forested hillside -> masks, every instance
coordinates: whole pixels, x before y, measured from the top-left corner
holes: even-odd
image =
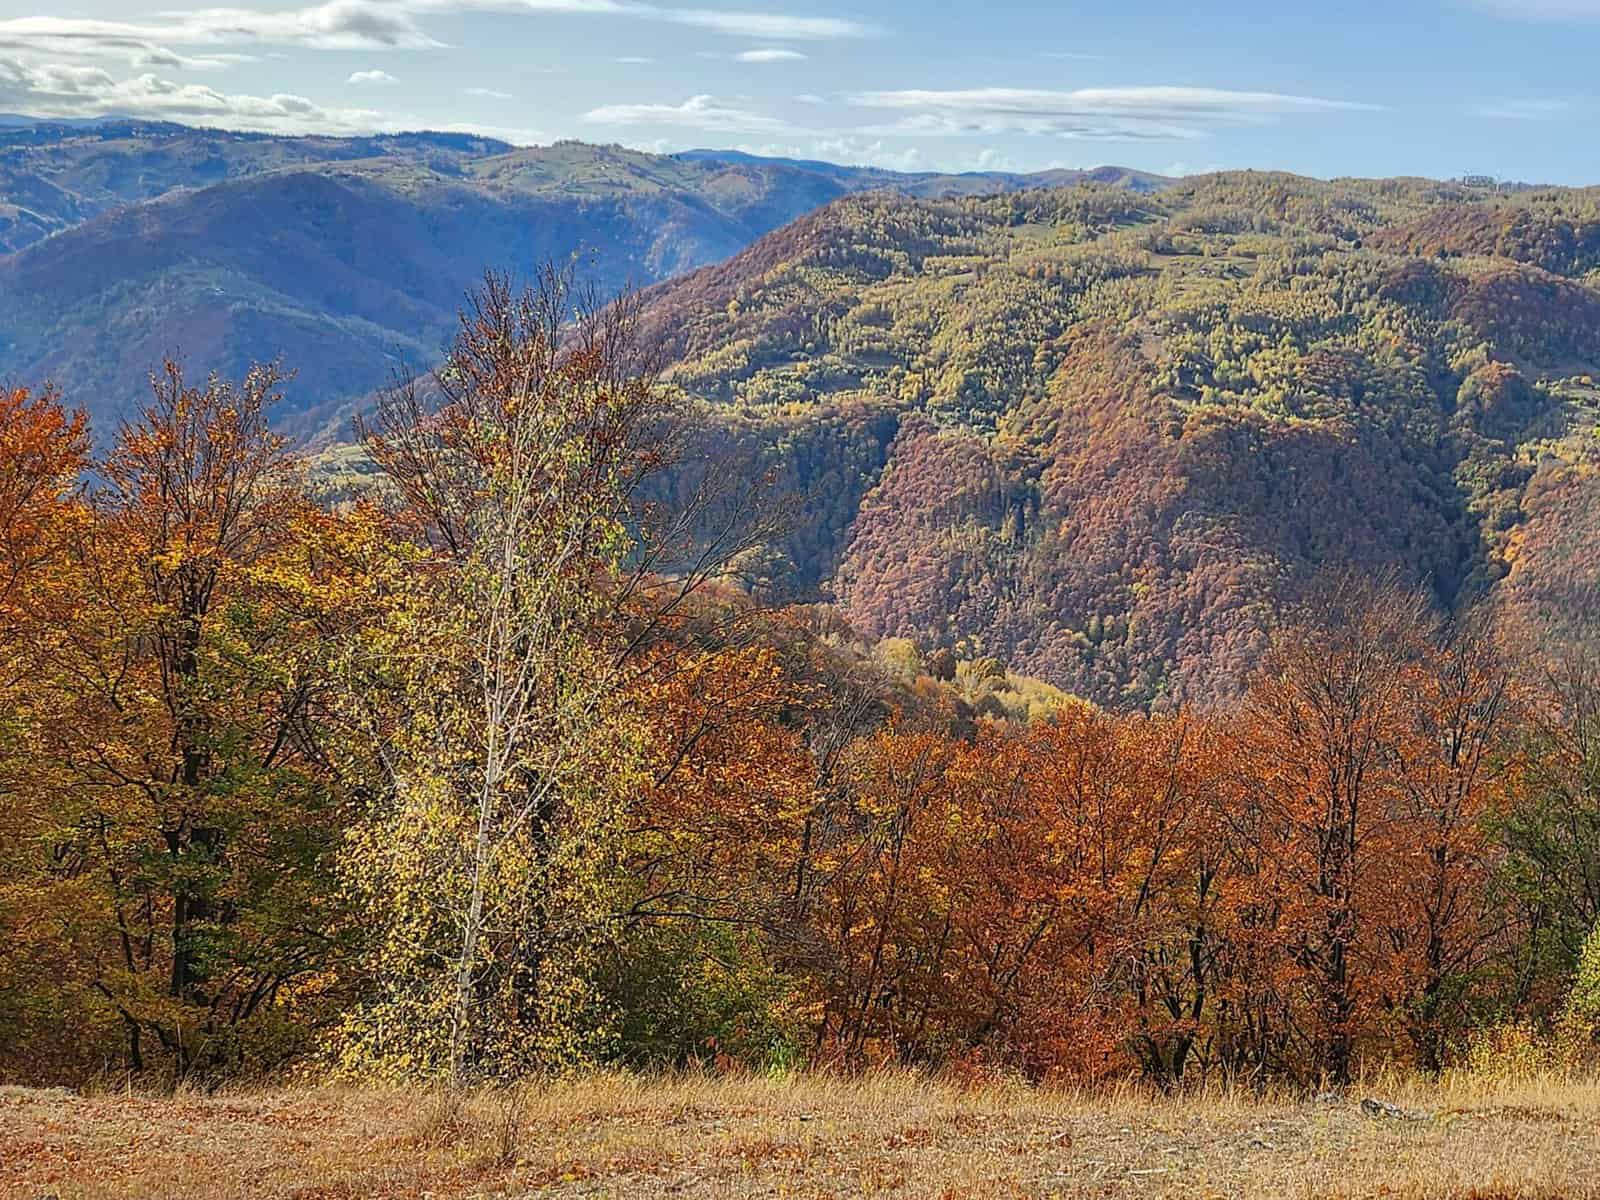
[[[1485,603],[1544,628],[1581,621],[1594,611],[1600,356],[1600,192],[1528,191],[1503,196],[1430,181],[1331,182],[1244,172],[1189,180],[1153,195],[1097,186],[925,203],[888,195],[847,198],[768,237],[729,262],[661,287],[646,297],[672,363],[667,377],[743,442],[776,447],[789,484],[811,496],[808,515],[767,570],[771,587],[830,592],[863,632],[1001,658],[1083,696],[1124,707],[1230,696],[1258,657],[1269,625],[1323,564],[1346,563],[1425,586],[1445,610]]]
[[[1600,1044],[1599,561],[1600,195],[1221,174],[1149,192],[1140,179],[929,200],[883,190],[849,196],[817,165],[661,158],[568,144],[485,156],[409,154],[263,171],[114,208],[0,261],[16,297],[0,327],[55,356],[0,398],[0,830],[18,861],[0,880],[0,1080],[219,1082],[282,1071],[459,1086],[622,1065],[913,1066],[1045,1078],[1321,1088],[1394,1067],[1587,1071]],[[303,459],[284,430],[328,425],[405,335],[415,356],[454,326],[444,365],[376,393],[351,443]],[[551,258],[525,290],[496,272],[454,310],[462,256]],[[119,395],[178,329],[198,370],[164,362],[130,421]],[[725,262],[610,302],[604,291],[754,241]],[[600,230],[610,246],[588,293],[570,254]],[[297,377],[235,362],[279,340]],[[755,239],[801,198],[824,206]]]

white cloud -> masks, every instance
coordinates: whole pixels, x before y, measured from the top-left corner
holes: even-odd
[[[1272,93],[1164,86],[1086,89],[1071,91],[1000,88],[860,92],[851,99],[859,106],[904,114],[883,132],[898,136],[1026,134],[1088,140],[1190,140],[1205,136],[1208,126],[1235,123],[1258,123],[1296,114],[1375,111],[1374,105]]]
[[[388,126],[381,114],[369,110],[328,108],[289,93],[260,96],[225,93],[203,85],[175,83],[150,73],[119,81],[101,67],[59,65],[36,66],[10,56],[0,57],[0,109],[25,112],[42,117],[85,118],[118,115],[216,125],[236,129],[286,133],[321,132],[350,133],[370,132]]]
[[[876,27],[853,20],[808,16],[698,9],[671,9],[642,4],[623,6],[624,10],[635,14],[732,35],[787,40],[836,40],[868,37],[878,33]]]
[[[618,17],[677,24],[735,36],[782,40],[825,40],[866,37],[878,32],[871,25],[848,19],[753,11],[669,7],[637,0],[325,0],[308,6],[270,10],[251,8],[213,8],[166,12],[138,21],[36,16],[0,20],[0,46],[24,54],[103,58],[143,66],[216,68],[229,60],[221,55],[187,60],[171,47],[243,45],[251,43],[330,50],[438,49],[444,45],[417,22],[426,16],[466,12]]]
[[[1010,171],[1015,169],[1014,160],[1010,157],[991,147],[981,151],[977,157],[976,169],[982,171]]]
[[[853,19],[763,11],[675,7],[639,0],[392,0],[395,4],[419,12],[485,11],[507,13],[526,12],[577,15],[628,17],[703,29],[733,36],[782,40],[824,41],[875,36],[879,31],[874,25]]]
[[[445,46],[423,25],[430,17],[463,12],[631,19],[692,27],[735,36],[776,40],[813,40],[866,37],[876,30],[851,19],[748,10],[678,7],[639,0],[319,0],[293,8],[218,7],[162,11],[130,20],[36,16],[0,19],[0,56],[6,60],[6,78],[0,79],[10,107],[39,116],[87,116],[113,112],[256,129],[305,130],[321,121],[329,133],[398,123],[366,110],[326,108],[287,94],[258,97],[170,81],[173,71],[217,71],[286,49],[343,51],[432,50]],[[629,122],[673,123],[692,128],[775,129],[776,121],[732,108],[690,101],[673,112],[669,106],[634,106]],[[351,85],[393,84],[390,73],[372,68],[349,75]],[[774,48],[757,62],[799,57],[797,52]]]
[[[928,161],[922,149],[916,146],[893,145],[881,139],[866,139],[846,133],[833,136],[819,136],[805,142],[737,143],[732,149],[761,157],[800,160],[817,160],[857,167],[869,167],[909,174],[934,172],[987,171],[1011,171],[1017,168],[1010,157],[991,147],[945,159],[936,167]]]
[[[1522,121],[1536,121],[1555,120],[1569,113],[1572,107],[1571,102],[1554,99],[1511,99],[1498,101],[1485,102],[1474,107],[1471,111],[1472,115],[1488,119]]]
[[[893,147],[880,140],[868,140],[849,135],[820,139],[813,143],[809,154],[792,156],[821,159],[856,166],[868,166],[903,172],[927,171],[928,165],[922,151],[916,147]]]
[[[200,71],[222,71],[244,62],[260,61],[257,56],[239,53],[211,52],[199,55],[187,55],[144,38],[111,34],[86,35],[84,31],[64,32],[16,32],[11,28],[16,22],[0,21],[0,52],[9,53],[37,61],[41,58],[85,62],[119,62],[136,69],[158,69]]]
[[[42,117],[87,118],[117,115],[277,134],[324,133],[349,136],[423,129],[474,134],[525,146],[550,140],[547,134],[537,130],[466,122],[440,122],[407,114],[387,114],[368,109],[327,107],[290,93],[261,96],[227,93],[208,87],[165,80],[151,73],[120,81],[102,68],[90,66],[32,66],[9,56],[0,56],[0,111],[22,111]]]
[[[805,61],[808,56],[794,50],[775,48],[762,48],[743,51],[734,56],[737,62],[758,64],[801,61]]]
[[[292,95],[250,96],[170,81],[165,74],[180,71],[220,71],[257,57],[240,50],[271,47],[337,51],[434,50],[445,45],[419,23],[429,17],[471,11],[516,15],[539,14],[636,19],[698,28],[734,36],[779,40],[820,40],[869,36],[873,28],[849,19],[757,11],[670,7],[641,0],[322,0],[296,8],[217,7],[163,12],[131,20],[35,16],[0,19],[0,91],[8,108],[48,118],[124,114],[253,129],[342,132],[397,125],[396,121],[366,110],[325,108]],[[668,106],[622,106],[626,123],[662,123],[702,129],[772,129],[779,123],[752,113],[692,100],[675,111]],[[374,68],[349,75],[351,85],[394,84],[391,74]],[[800,56],[780,48],[749,61],[776,61]],[[121,65],[127,77],[115,78],[107,68]]]
[[[794,98],[798,102],[810,105],[822,105],[827,103],[826,99],[819,95],[812,93],[801,93]]]
[[[511,93],[485,87],[474,87],[466,89],[466,94],[481,98],[500,100],[510,100],[514,98]]]
[[[419,28],[406,0],[330,0],[310,7],[272,11],[220,8],[163,13],[142,23],[38,16],[0,20],[0,40],[58,54],[70,47],[78,54],[124,59],[130,50],[147,46],[217,46],[255,43],[337,50],[412,49],[438,48],[441,44]]]
[[[593,109],[584,115],[585,120],[597,124],[619,126],[639,126],[658,125],[709,132],[776,132],[785,128],[783,122],[771,117],[722,105],[709,95],[697,95],[679,105],[657,104],[615,104]]]
[[[615,63],[621,65],[649,65],[655,62],[654,58],[645,56],[622,56],[611,59]]]

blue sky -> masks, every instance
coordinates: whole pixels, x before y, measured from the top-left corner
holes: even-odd
[[[358,132],[412,128],[472,129],[526,144],[570,137],[662,150],[712,146],[914,169],[1036,169],[1113,163],[1162,172],[1274,167],[1318,176],[1476,173],[1555,183],[1600,183],[1600,0],[1403,0],[1310,4],[1041,0],[978,3],[890,0],[336,0],[235,0],[229,8],[167,0],[0,0],[0,111],[67,117],[128,114],[275,132]]]

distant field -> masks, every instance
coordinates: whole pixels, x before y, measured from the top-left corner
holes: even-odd
[[[811,1077],[783,1082],[699,1078],[659,1081],[606,1077],[554,1088],[478,1094],[462,1100],[412,1091],[309,1089],[156,1098],[0,1088],[0,1195],[22,1197],[342,1197],[397,1196],[792,1197],[1388,1197],[1491,1200],[1600,1196],[1600,1084],[1544,1081],[1497,1085],[1371,1086],[1343,1102],[1261,1101],[1226,1095],[1160,1101],[1128,1092],[1097,1096],[1009,1087],[958,1088],[901,1075],[856,1081]],[[1370,1093],[1400,1106],[1400,1115],[1369,1115],[1358,1102]]]

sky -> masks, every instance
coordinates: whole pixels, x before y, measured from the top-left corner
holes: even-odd
[[[918,170],[1033,170],[1113,164],[1172,174],[1243,168],[1280,169],[1322,177],[1479,174],[1538,183],[1600,184],[1600,0],[1328,0],[1313,2],[1126,0],[486,0],[237,0],[227,9],[183,0],[0,0],[0,112],[56,117],[127,115],[277,133],[359,133],[422,128],[481,132],[523,145],[573,138],[665,152],[704,147]]]

